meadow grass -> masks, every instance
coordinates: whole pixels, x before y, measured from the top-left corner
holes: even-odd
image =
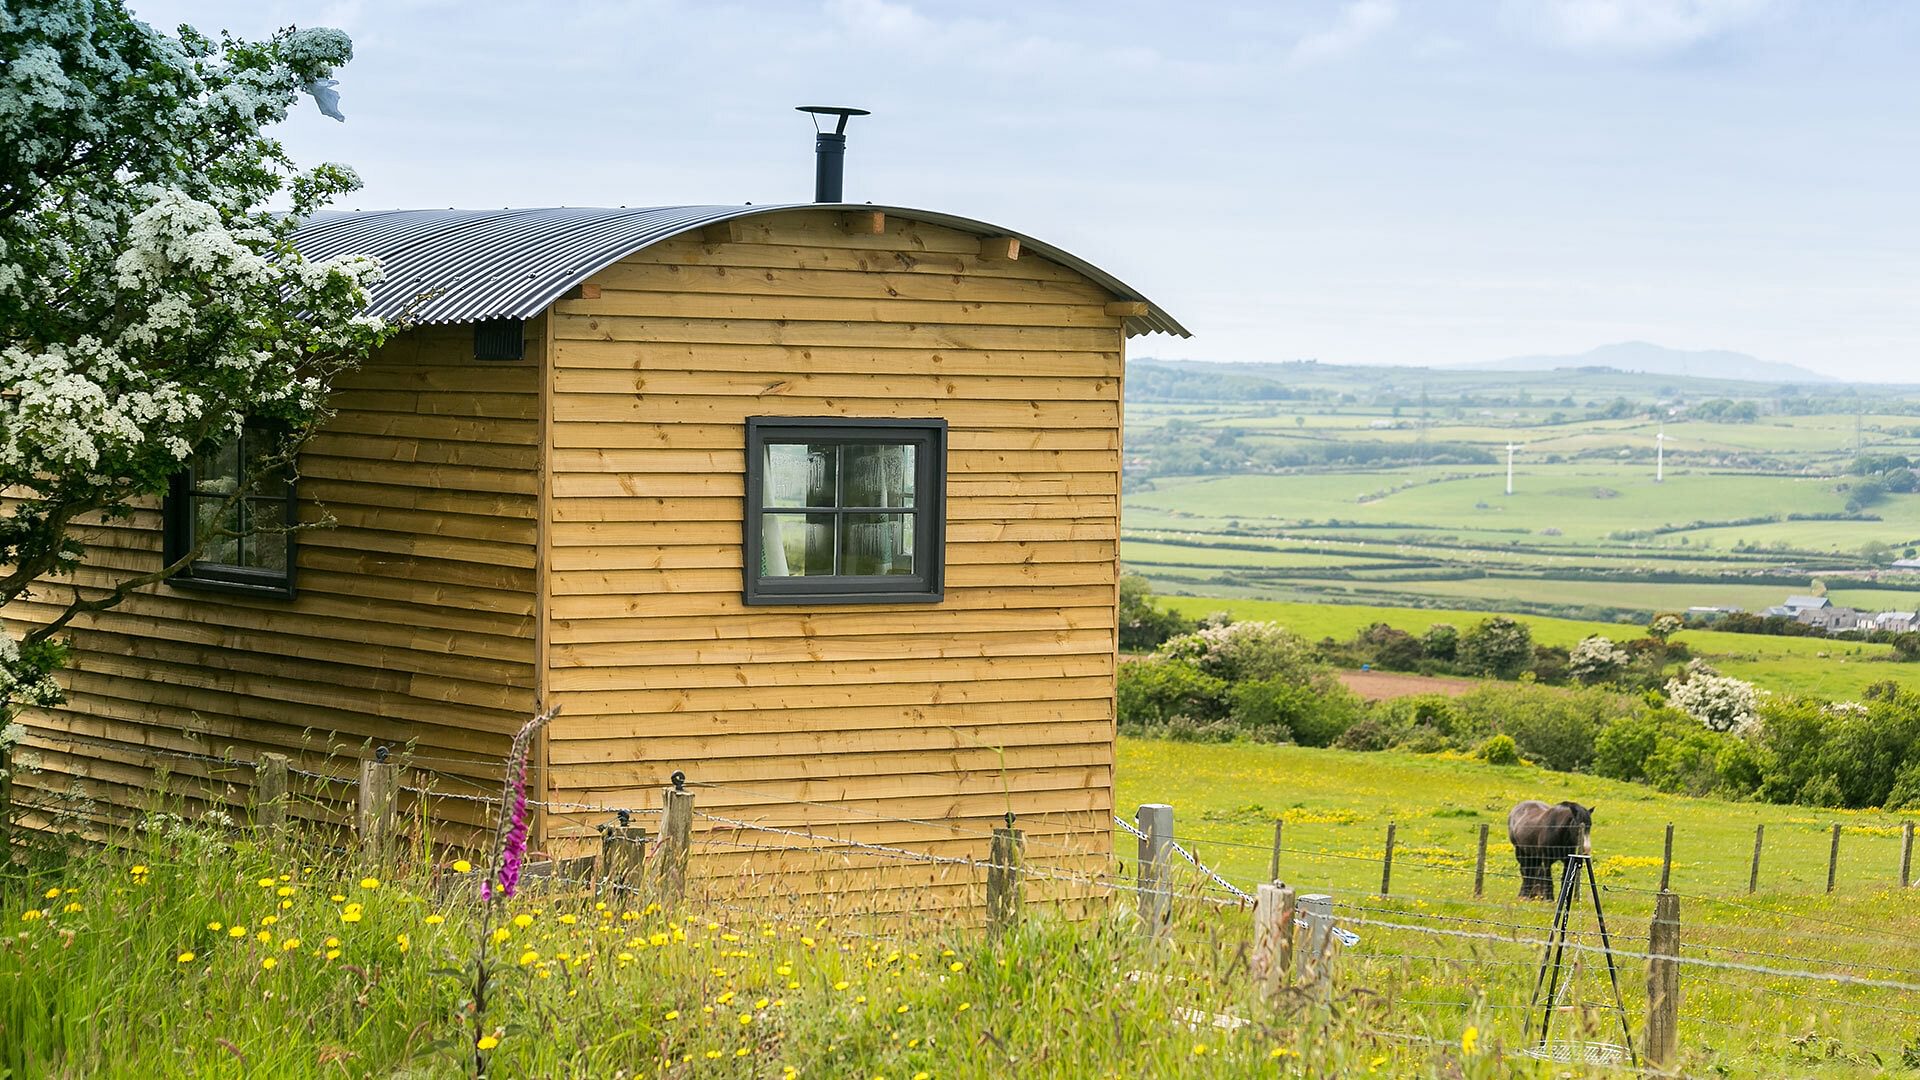
[[[1374,989],[1262,998],[1247,979],[1245,913],[1183,903],[1175,933],[1151,943],[1140,933],[1131,902],[1089,892],[1062,912],[1039,907],[1006,936],[991,939],[967,913],[873,916],[808,908],[769,887],[758,897],[694,898],[674,911],[631,893],[600,897],[580,886],[521,893],[505,907],[490,953],[490,1007],[477,1015],[471,990],[480,906],[460,865],[405,864],[376,876],[337,853],[291,852],[222,833],[173,828],[124,850],[81,850],[63,863],[0,878],[0,1077],[494,1076],[499,1077],[818,1077],[1361,1076],[1475,1078],[1569,1074],[1511,1057],[1499,1036],[1477,1039],[1477,1012],[1436,1018],[1400,1016]]]
[[[1674,637],[1711,665],[1774,692],[1805,694],[1835,700],[1857,699],[1871,683],[1890,679],[1910,686],[1920,681],[1920,665],[1887,662],[1892,647],[1824,638],[1794,638],[1687,629]],[[1235,618],[1273,620],[1314,641],[1327,636],[1342,640],[1378,621],[1417,635],[1439,622],[1466,628],[1489,616],[1487,611],[1453,610],[1184,596],[1166,596],[1156,601],[1191,618],[1225,610]],[[1519,615],[1511,617],[1528,625],[1539,644],[1567,647],[1593,634],[1621,641],[1645,635],[1644,626]]]
[[[1672,889],[1681,894],[1682,955],[1822,974],[1920,983],[1920,908],[1897,884],[1902,816],[1737,803],[1665,795],[1640,786],[1519,766],[1497,768],[1455,756],[1120,740],[1117,801],[1124,815],[1143,802],[1173,804],[1176,834],[1205,862],[1244,889],[1267,877],[1275,819],[1285,822],[1278,876],[1302,893],[1330,893],[1337,916],[1362,939],[1342,957],[1343,977],[1396,995],[1402,1023],[1426,1016],[1429,1029],[1469,1013],[1479,1018],[1481,1037],[1521,1043],[1539,949],[1552,919],[1547,904],[1517,899],[1517,868],[1504,834],[1507,809],[1523,798],[1572,799],[1595,807],[1594,859],[1614,948],[1644,954],[1667,822],[1675,825]],[[1681,1066],[1687,1074],[1747,1077],[1886,1075],[1920,1040],[1920,993],[1717,968],[1682,969]],[[1568,1022],[1597,1042],[1622,1042],[1602,958],[1584,953]],[[1646,999],[1645,962],[1623,957],[1618,964],[1630,1022],[1638,1034]],[[1486,897],[1473,899],[1473,870],[1478,827],[1490,825]],[[1387,823],[1397,828],[1391,896],[1379,895]],[[1836,893],[1825,891],[1831,823],[1843,827]],[[1746,894],[1756,825],[1766,826],[1758,894]],[[1598,946],[1597,922],[1584,898],[1575,921],[1578,942]],[[1521,939],[1517,945],[1444,935],[1452,930]]]

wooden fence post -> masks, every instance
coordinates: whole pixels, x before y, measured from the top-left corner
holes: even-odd
[[[389,860],[394,839],[394,820],[398,789],[399,765],[387,760],[387,747],[380,746],[373,760],[363,760],[360,765],[356,819],[363,862],[370,867],[383,866]]]
[[[1279,877],[1278,872],[1281,852],[1284,821],[1277,818],[1274,823],[1274,829],[1270,862],[1269,881],[1278,881]]]
[[[1390,821],[1387,828],[1383,857],[1383,862],[1380,895],[1384,897],[1390,895],[1393,856],[1395,844],[1396,823]]]
[[[1488,843],[1490,827],[1489,823],[1481,823],[1478,828],[1477,850],[1474,885],[1474,897],[1478,899],[1483,897]]]
[[[1256,985],[1261,993],[1271,995],[1283,988],[1291,968],[1295,894],[1291,888],[1275,883],[1258,885],[1254,911],[1255,930],[1251,966]]]
[[[1310,894],[1297,897],[1294,917],[1304,928],[1303,940],[1295,958],[1300,980],[1312,985],[1318,993],[1329,985],[1331,970],[1330,956],[1332,939],[1332,900],[1329,894]]]
[[[1835,888],[1837,872],[1837,865],[1842,825],[1838,822],[1834,822],[1831,829],[1831,837],[1829,863],[1827,875],[1826,891],[1831,894]]]
[[[663,790],[663,818],[660,851],[662,893],[669,905],[676,905],[684,898],[694,805],[694,794],[685,789],[685,774],[677,770],[672,776],[673,786]]]
[[[646,844],[649,838],[645,827],[632,826],[630,812],[621,809],[618,813],[618,825],[602,826],[601,875],[603,891],[632,893],[640,888],[644,881]]]
[[[1764,837],[1764,823],[1756,825],[1752,862],[1750,871],[1749,890],[1750,895],[1757,891],[1757,884],[1760,868],[1763,841]]]
[[[1907,821],[1902,824],[1902,844],[1899,871],[1899,885],[1904,888],[1908,886],[1910,882],[1911,860],[1915,827],[1913,821]]]
[[[1679,897],[1664,889],[1656,898],[1656,909],[1650,926],[1648,980],[1648,1010],[1645,1024],[1647,1062],[1654,1070],[1667,1071],[1677,1055],[1679,1000]]]
[[[286,755],[274,753],[262,753],[256,761],[255,788],[255,811],[254,818],[256,829],[270,832],[282,830],[286,826],[290,760]]]
[[[1169,859],[1173,832],[1173,806],[1166,804],[1144,804],[1137,809],[1136,826],[1143,835],[1138,845],[1137,878],[1139,912],[1145,932],[1151,937],[1157,937],[1169,928],[1171,917],[1171,879]]]
[[[1669,887],[1673,845],[1674,827],[1673,823],[1667,823],[1665,829],[1665,835],[1660,882],[1660,891],[1665,892]]]
[[[1024,846],[1023,833],[1009,826],[994,828],[990,846],[990,861],[987,878],[987,911],[989,931],[998,935],[1008,929],[1019,919],[1024,903],[1021,864]]]

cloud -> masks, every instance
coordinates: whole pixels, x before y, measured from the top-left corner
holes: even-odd
[[[1783,6],[1783,0],[1511,0],[1509,10],[1552,41],[1577,50],[1637,53],[1660,53],[1681,49],[1718,37],[1772,16]]]
[[[1329,59],[1349,52],[1383,32],[1394,23],[1398,15],[1397,5],[1391,0],[1351,0],[1343,6],[1339,19],[1335,25],[1302,37],[1289,52],[1288,59],[1295,64],[1307,64]]]

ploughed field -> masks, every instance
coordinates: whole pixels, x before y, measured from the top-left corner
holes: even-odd
[[[1390,995],[1401,1026],[1427,1032],[1476,1028],[1478,1040],[1521,1047],[1552,907],[1518,899],[1517,866],[1505,838],[1506,813],[1520,799],[1572,800],[1596,807],[1593,858],[1630,1027],[1638,1039],[1647,1002],[1646,960],[1648,937],[1667,823],[1675,824],[1671,888],[1680,895],[1682,956],[1713,964],[1681,967],[1680,1066],[1688,1076],[1879,1076],[1920,1050],[1920,898],[1898,889],[1903,826],[1913,816],[1734,803],[1669,796],[1635,785],[1520,766],[1494,767],[1459,757],[1121,739],[1117,756],[1121,815],[1148,801],[1174,805],[1176,838],[1229,882],[1248,892],[1268,877],[1275,820],[1283,821],[1278,877],[1299,892],[1332,895],[1336,922],[1361,937],[1337,959],[1336,986]],[[1595,1043],[1624,1044],[1591,900],[1583,890],[1572,921],[1575,973],[1553,1028]],[[1206,935],[1239,914],[1197,898],[1183,901],[1182,935]],[[1480,825],[1490,825],[1484,898],[1474,899],[1477,836]],[[1390,893],[1380,895],[1388,823],[1396,831]],[[1231,892],[1190,872],[1182,879],[1214,901],[1230,899]],[[1756,893],[1748,893],[1757,824],[1766,827]],[[1835,822],[1842,826],[1834,893],[1825,892]],[[1119,851],[1131,857],[1135,841],[1121,833]]]

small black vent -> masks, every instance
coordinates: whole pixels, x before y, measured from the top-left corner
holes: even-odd
[[[524,359],[523,319],[495,319],[474,323],[474,359],[481,361],[518,361]]]

